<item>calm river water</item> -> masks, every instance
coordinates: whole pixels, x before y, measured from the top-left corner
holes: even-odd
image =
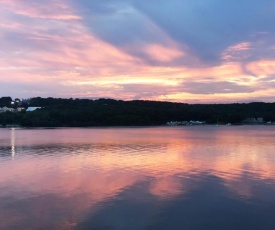
[[[232,230],[255,229],[274,230],[275,226],[275,126],[206,126],[200,127],[119,128],[47,129],[0,129],[0,230],[49,230],[53,229],[60,230],[107,230],[111,229],[130,230],[154,229],[159,230]]]

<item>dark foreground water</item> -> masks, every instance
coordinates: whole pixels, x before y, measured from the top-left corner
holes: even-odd
[[[138,230],[142,229],[171,230],[175,229],[186,230],[270,230],[275,230],[275,127],[269,126],[207,127],[147,128],[68,129],[0,129],[0,230],[49,230],[53,229],[60,230],[102,230],[116,229],[121,230]]]

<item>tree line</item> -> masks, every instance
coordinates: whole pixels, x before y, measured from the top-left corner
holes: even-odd
[[[245,103],[223,104],[193,104],[166,102],[150,101],[140,100],[126,101],[110,99],[99,99],[95,100],[89,99],[81,99],[47,98],[35,97],[12,106],[34,107],[42,107],[32,112],[23,111],[14,113],[10,112],[0,113],[0,124],[4,126],[8,124],[16,124],[28,127],[78,127],[101,126],[148,126],[163,125],[170,121],[186,121],[195,120],[204,121],[208,124],[214,124],[218,122],[221,124],[231,123],[232,124],[239,124],[244,120],[248,118],[262,118],[266,121],[275,121],[275,103],[265,103],[261,102]],[[7,99],[3,100],[0,99],[0,107],[9,105],[10,103]]]

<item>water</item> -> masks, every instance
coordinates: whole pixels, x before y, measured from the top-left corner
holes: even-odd
[[[121,230],[160,229],[212,230],[275,229],[275,126],[205,126],[199,127],[122,128],[52,129],[0,129],[0,230],[7,230],[47,230],[51,229],[62,230],[102,230],[117,229]]]

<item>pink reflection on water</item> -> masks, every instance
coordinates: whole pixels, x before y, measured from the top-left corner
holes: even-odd
[[[53,225],[58,226],[74,226],[87,212],[91,213],[95,212],[106,202],[117,199],[123,192],[143,181],[149,182],[148,193],[161,199],[175,199],[189,194],[198,187],[204,175],[210,175],[220,178],[227,189],[238,197],[249,197],[253,196],[252,180],[262,181],[275,179],[274,166],[275,160],[273,152],[274,147],[273,140],[275,129],[270,128],[262,130],[253,128],[252,130],[229,128],[201,127],[202,128],[182,128],[98,129],[17,130],[12,131],[4,130],[0,135],[2,146],[10,146],[10,155],[14,144],[14,156],[7,159],[1,163],[0,185],[0,198],[12,197],[13,202],[26,203],[27,213],[19,209],[5,209],[0,206],[0,216],[6,219],[1,222],[4,227],[11,226],[11,224],[24,222],[31,215],[38,220],[33,222],[33,226],[39,226],[39,223],[52,223],[51,209],[63,213],[63,217]],[[11,214],[14,218],[8,218]]]

